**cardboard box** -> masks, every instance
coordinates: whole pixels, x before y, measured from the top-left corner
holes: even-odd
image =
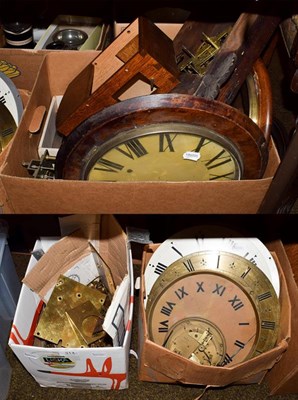
[[[63,15],[58,15],[55,19],[49,26],[41,38],[40,38],[35,47],[36,50],[46,49],[47,45],[53,42],[53,36],[59,31],[63,29],[76,29],[84,31],[87,36],[86,40],[82,45],[78,46],[77,50],[81,51],[85,50],[102,49],[105,39],[106,31],[107,27],[100,18],[97,18],[85,16]]]
[[[151,244],[145,247],[143,256],[139,308],[140,312],[139,327],[139,342],[138,358],[139,379],[144,381],[168,383],[179,383],[195,385],[220,386],[224,386],[232,384],[243,384],[260,383],[268,371],[272,369],[278,375],[279,366],[278,362],[288,348],[288,343],[291,333],[291,306],[287,283],[287,279],[291,279],[289,264],[284,267],[283,246],[279,240],[275,242],[267,244],[271,251],[276,257],[280,275],[281,283],[280,299],[281,301],[281,318],[279,338],[276,347],[258,356],[229,368],[197,365],[187,359],[180,356],[149,340],[144,303],[144,281],[143,277],[144,269],[154,251],[159,246],[156,244]]]
[[[18,49],[0,48],[0,60],[5,62],[11,64],[16,67],[16,71],[13,77],[10,78],[18,89],[22,91],[31,93],[42,62],[44,57],[47,52],[43,51],[26,50]]]
[[[55,157],[57,154],[60,146],[62,142],[62,136],[57,134],[56,129],[56,113],[62,98],[62,96],[54,96],[48,109],[46,118],[41,135],[38,147],[38,154],[40,158],[45,154],[45,151],[48,151],[48,154]]]
[[[270,371],[266,377],[270,390],[270,394],[277,395],[291,393],[298,393],[298,361],[297,363],[298,355],[298,294],[297,279],[295,282],[295,273],[297,273],[298,248],[297,244],[292,244],[290,245],[286,245],[284,249],[281,249],[279,255],[289,290],[290,299],[292,308],[291,325],[291,338],[288,349],[276,366]],[[271,244],[274,248],[275,243]]]
[[[45,106],[48,110],[53,96],[63,95],[70,81],[87,65],[95,58],[97,52],[66,52],[51,52],[45,56],[22,120],[0,169],[0,201],[3,213],[65,213],[142,214],[199,213],[248,214],[257,212],[275,173],[279,163],[279,158],[275,147],[271,143],[268,166],[262,179],[225,182],[114,182],[92,182],[64,180],[40,180],[31,178],[26,169],[22,164],[38,158],[38,146],[41,136],[37,134],[27,134],[37,106]]]
[[[51,239],[43,238],[37,241],[31,257],[25,277],[10,334],[9,346],[27,370],[41,386],[54,387],[96,389],[124,389],[128,387],[128,367],[133,311],[133,291],[134,287],[130,246],[123,231],[112,216],[100,216],[97,223],[85,226],[81,233],[67,236],[58,241]],[[90,278],[94,267],[89,258],[93,258],[88,240],[92,240],[98,249],[101,258],[110,268],[117,289],[114,294],[112,302],[105,317],[104,328],[112,337],[113,345],[108,347],[42,347],[33,345],[35,339],[33,335],[44,301],[47,302],[58,276],[76,273],[77,280],[85,285]]]

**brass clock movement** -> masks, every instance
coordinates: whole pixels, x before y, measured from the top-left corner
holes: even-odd
[[[267,145],[262,131],[249,117],[229,105],[193,96],[170,93],[136,97],[113,105],[92,116],[75,129],[62,144],[58,153],[56,163],[56,177],[65,179],[107,181],[186,181],[250,179],[257,179],[263,175],[268,159]]]
[[[231,366],[261,354],[275,346],[278,337],[280,308],[278,297],[270,280],[262,270],[252,262],[245,258],[234,253],[220,250],[203,250],[180,257],[165,269],[154,282],[147,297],[146,312],[149,338],[156,343],[178,354],[202,365]]]

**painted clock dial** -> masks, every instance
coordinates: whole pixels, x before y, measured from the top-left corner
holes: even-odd
[[[164,271],[174,262],[180,258],[187,255],[198,251],[209,250],[226,251],[243,257],[254,264],[263,271],[272,284],[278,297],[280,290],[280,281],[277,267],[273,257],[265,245],[258,238],[252,237],[248,238],[228,237],[219,238],[189,237],[185,237],[184,233],[180,232],[173,237],[165,240],[154,252],[147,265],[144,272],[144,279],[146,292],[144,302],[146,306],[148,296],[155,282]],[[199,234],[199,227],[197,227],[192,233]]]
[[[262,131],[249,117],[229,105],[214,101],[191,96],[171,93],[172,94],[156,94],[129,99],[110,106],[89,118],[76,128],[63,142],[58,152],[56,162],[56,178],[105,181],[197,181],[253,179],[262,177],[266,166],[268,157],[267,145]]]
[[[264,273],[251,262],[235,254],[219,251],[201,251],[181,258],[168,267],[155,283],[149,295],[146,310],[149,338],[157,344],[176,347],[177,337],[173,338],[172,330],[176,336],[175,327],[182,321],[198,318],[213,326],[217,336],[216,345],[211,346],[209,355],[203,363],[207,363],[213,358],[218,360],[219,365],[227,365],[231,366],[262,353],[273,347],[277,339],[279,323],[279,302],[271,283]],[[189,340],[189,334],[186,330],[184,335],[179,336],[180,343]],[[193,351],[188,358],[195,360],[195,356],[198,349],[193,346]],[[225,354],[215,351],[221,348],[225,348]],[[201,335],[208,330],[201,327]]]

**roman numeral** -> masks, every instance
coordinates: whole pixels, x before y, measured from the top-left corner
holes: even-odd
[[[159,136],[159,152],[163,152],[167,151],[174,152],[173,142],[176,137],[176,134],[171,137],[172,136],[168,133],[161,133]]]
[[[155,266],[154,273],[155,273],[159,275],[161,275],[167,268],[167,266],[161,263],[157,263],[156,268]]]
[[[166,320],[164,321],[160,321],[159,324],[162,325],[158,328],[158,332],[160,333],[164,333],[168,332],[168,322],[170,321]]]
[[[172,250],[173,250],[181,257],[183,257],[183,255],[176,247],[172,246],[171,245]]]
[[[201,148],[204,146],[205,146],[210,143],[210,140],[208,140],[205,138],[200,138],[200,140],[197,147],[192,151],[196,152],[200,152]]]
[[[187,260],[183,262],[183,264],[188,271],[190,272],[195,271],[195,269],[191,260],[189,259],[187,259]]]
[[[242,342],[238,340],[237,339],[234,343],[234,345],[240,348],[241,349],[243,349],[245,347],[245,343]]]
[[[247,252],[244,256],[244,258],[248,259],[249,261],[255,265],[257,265],[257,263],[255,259],[255,257],[257,257],[256,255],[252,257],[248,258],[247,257],[249,256],[249,252]]]
[[[204,288],[203,287],[204,282],[197,282],[197,292],[205,292]]]
[[[176,291],[175,292],[175,293],[179,300],[180,300],[189,294],[185,291],[184,286],[180,288]]]
[[[149,153],[147,151],[138,139],[133,139],[123,144],[124,149],[119,146],[116,148],[119,152],[132,159],[135,159],[135,157],[139,158]]]
[[[9,127],[5,129],[1,132],[1,135],[3,138],[7,136],[8,136],[14,132],[15,131],[11,128],[13,127]]]
[[[241,300],[236,296],[238,295],[235,295],[233,299],[228,300],[228,302],[230,302],[235,311],[236,311],[243,307],[244,305]]]
[[[216,284],[216,285],[215,289],[211,292],[217,294],[220,296],[222,296],[226,288],[227,287],[225,287],[222,285]]]
[[[6,102],[6,100],[4,96],[1,96],[0,99],[0,103],[5,104]]]
[[[176,304],[176,303],[171,302],[167,302],[167,306],[163,306],[161,309],[161,313],[166,314],[164,315],[170,316],[171,313],[173,309]]]
[[[244,278],[242,279],[246,278],[246,277],[251,270],[251,268],[249,267],[242,273],[241,278]]]
[[[265,329],[274,330],[275,328],[275,322],[273,321],[262,321],[261,324],[261,328]]]
[[[233,358],[226,353],[224,359],[224,360],[222,365],[226,365],[233,361]]]
[[[100,170],[106,172],[111,172],[113,173],[121,171],[124,167],[123,165],[122,165],[102,158],[98,160],[96,164],[99,165],[93,168],[96,170]]]
[[[261,301],[265,300],[271,297],[272,297],[272,295],[270,291],[269,291],[267,292],[266,292],[262,294],[258,295],[258,300]]]
[[[211,159],[205,163],[205,165],[207,168],[209,170],[217,167],[223,165],[232,161],[231,157],[229,156],[222,157],[222,155],[226,153],[226,152],[224,149],[221,151]],[[220,159],[224,159],[222,161],[216,162]]]

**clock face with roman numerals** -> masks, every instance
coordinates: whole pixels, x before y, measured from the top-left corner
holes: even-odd
[[[168,94],[159,94],[129,99],[106,108],[88,119],[75,129],[64,141],[58,152],[56,163],[56,178],[114,182],[125,181],[225,181],[244,179],[254,179],[262,176],[267,160],[267,150],[265,140],[258,126],[244,114],[227,105],[186,95]]]
[[[191,360],[207,365],[231,366],[256,356],[274,347],[278,338],[280,308],[278,299],[271,283],[263,272],[248,260],[238,255],[223,251],[200,251],[180,258],[168,267],[156,281],[151,289],[147,302],[146,312],[149,338],[156,343],[166,347]]]
[[[191,125],[178,123],[153,125],[149,127],[139,128],[137,136],[133,130],[125,133],[125,140],[114,144],[103,145],[98,153],[98,158],[88,173],[87,180],[114,181],[184,181],[229,180],[240,179],[242,172],[241,158],[232,143],[225,139],[202,127],[195,127]]]
[[[145,293],[144,304],[146,308],[148,296],[154,284],[160,275],[175,261],[182,257],[195,252],[206,250],[217,250],[226,251],[230,253],[237,254],[248,260],[260,269],[267,276],[275,290],[277,297],[279,297],[280,287],[280,282],[278,268],[272,255],[264,244],[258,238],[252,237],[240,238],[242,237],[232,237],[210,238],[203,237],[204,226],[202,232],[199,227],[194,227],[192,232],[189,233],[179,232],[171,238],[165,240],[155,249],[144,271]],[[194,233],[203,235],[201,237],[186,237]],[[219,230],[218,226],[216,229]]]

